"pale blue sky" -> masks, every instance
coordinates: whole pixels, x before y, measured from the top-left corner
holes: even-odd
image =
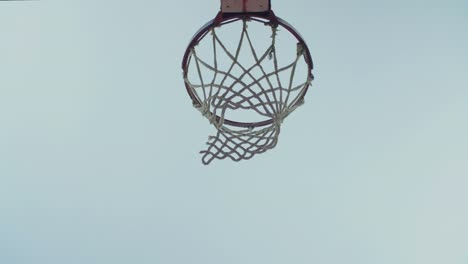
[[[186,46],[193,33],[216,14],[220,4],[215,0],[191,1],[92,1],[42,1],[29,2],[0,2],[0,263],[11,264],[154,264],[286,264],[468,264],[468,40],[468,3],[464,1],[339,1],[271,0],[276,14],[294,25],[308,42],[315,62],[315,80],[304,105],[284,122],[278,147],[245,163],[215,162],[210,167],[202,166],[198,152],[213,129],[192,106],[184,88],[180,64]]]

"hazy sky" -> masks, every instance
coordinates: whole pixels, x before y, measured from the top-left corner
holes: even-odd
[[[338,1],[272,0],[275,13],[295,26],[308,42],[315,64],[315,80],[304,105],[284,122],[278,147],[247,162],[215,161],[209,167],[201,165],[199,152],[213,129],[192,106],[184,88],[180,64],[186,45],[195,31],[214,16],[219,8],[218,0],[188,1],[132,0],[67,1],[42,0],[29,2],[0,2],[0,263],[11,264],[188,264],[419,264],[467,264],[468,257],[468,1]]]

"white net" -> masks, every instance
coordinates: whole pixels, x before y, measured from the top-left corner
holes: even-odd
[[[278,40],[279,26],[259,19],[238,19],[241,23],[229,23],[229,25],[240,24],[240,38],[234,46],[231,39],[222,40],[223,31],[228,26],[212,27],[207,35],[191,50],[187,75],[185,80],[197,100],[194,105],[217,129],[216,135],[209,137],[207,150],[201,151],[203,164],[208,164],[215,159],[222,159],[229,158],[235,161],[249,159],[276,146],[282,121],[299,106],[303,104],[303,97],[312,79],[309,66],[304,58],[305,54],[304,46],[288,33],[287,39],[292,40],[295,47],[291,56],[286,56],[287,52],[291,52],[291,45],[285,44],[289,48],[282,57],[289,61],[284,64],[280,64],[280,55],[278,51],[278,41],[283,45],[284,40]],[[266,28],[270,36],[262,37]],[[252,34],[249,29],[253,24],[255,30]],[[250,122],[238,122],[247,119]],[[265,46],[265,38],[268,42]]]

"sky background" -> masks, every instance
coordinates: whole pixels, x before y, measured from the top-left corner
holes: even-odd
[[[98,1],[44,1],[0,2],[0,263],[11,264],[155,264],[278,264],[282,263],[307,264],[467,264],[468,257],[468,2],[460,0],[434,1],[309,1],[304,0],[272,1],[275,13],[296,27],[308,42],[315,64],[313,87],[306,97],[306,103],[284,122],[278,147],[247,162],[215,161],[208,167],[201,164],[199,152],[213,129],[192,106],[184,87],[180,65],[183,53],[192,35],[219,10],[219,1],[102,0]]]

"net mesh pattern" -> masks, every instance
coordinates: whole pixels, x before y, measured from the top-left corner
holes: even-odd
[[[276,146],[278,137],[280,130],[280,126],[272,125],[258,130],[250,129],[235,131],[237,130],[231,130],[224,126],[219,127],[216,136],[210,136],[207,143],[208,147],[207,150],[202,151],[199,153],[203,154],[202,161],[204,164],[208,164],[215,159],[224,159],[228,157],[235,161],[246,160],[251,158],[256,154],[262,153]]]
[[[281,125],[284,119],[299,106],[303,104],[303,97],[306,89],[312,80],[310,76],[302,76],[303,81],[295,82],[296,68],[300,59],[305,56],[303,46],[297,43],[296,59],[283,66],[279,65],[276,49],[276,42],[278,30],[277,25],[264,23],[271,28],[271,44],[263,51],[259,52],[255,49],[248,28],[248,20],[242,19],[243,25],[239,42],[235,50],[230,50],[219,37],[214,26],[210,31],[211,39],[213,46],[213,61],[205,60],[198,55],[195,46],[191,51],[191,60],[196,72],[197,80],[192,82],[187,76],[185,80],[198,100],[194,105],[217,129],[216,135],[209,137],[207,149],[200,152],[202,156],[202,162],[206,165],[216,159],[222,159],[229,158],[235,161],[245,160],[275,147],[277,143]],[[249,111],[269,121],[264,126],[239,127],[225,124],[226,112],[241,110]],[[241,48],[249,50],[254,61],[253,65],[243,65],[240,61]],[[225,69],[220,69],[218,61],[220,52],[224,53],[224,58],[229,58],[229,66]],[[261,76],[255,75],[253,71],[260,72]],[[274,64],[268,68],[266,64]],[[236,67],[240,71],[234,71]],[[206,72],[210,73],[208,78]]]

